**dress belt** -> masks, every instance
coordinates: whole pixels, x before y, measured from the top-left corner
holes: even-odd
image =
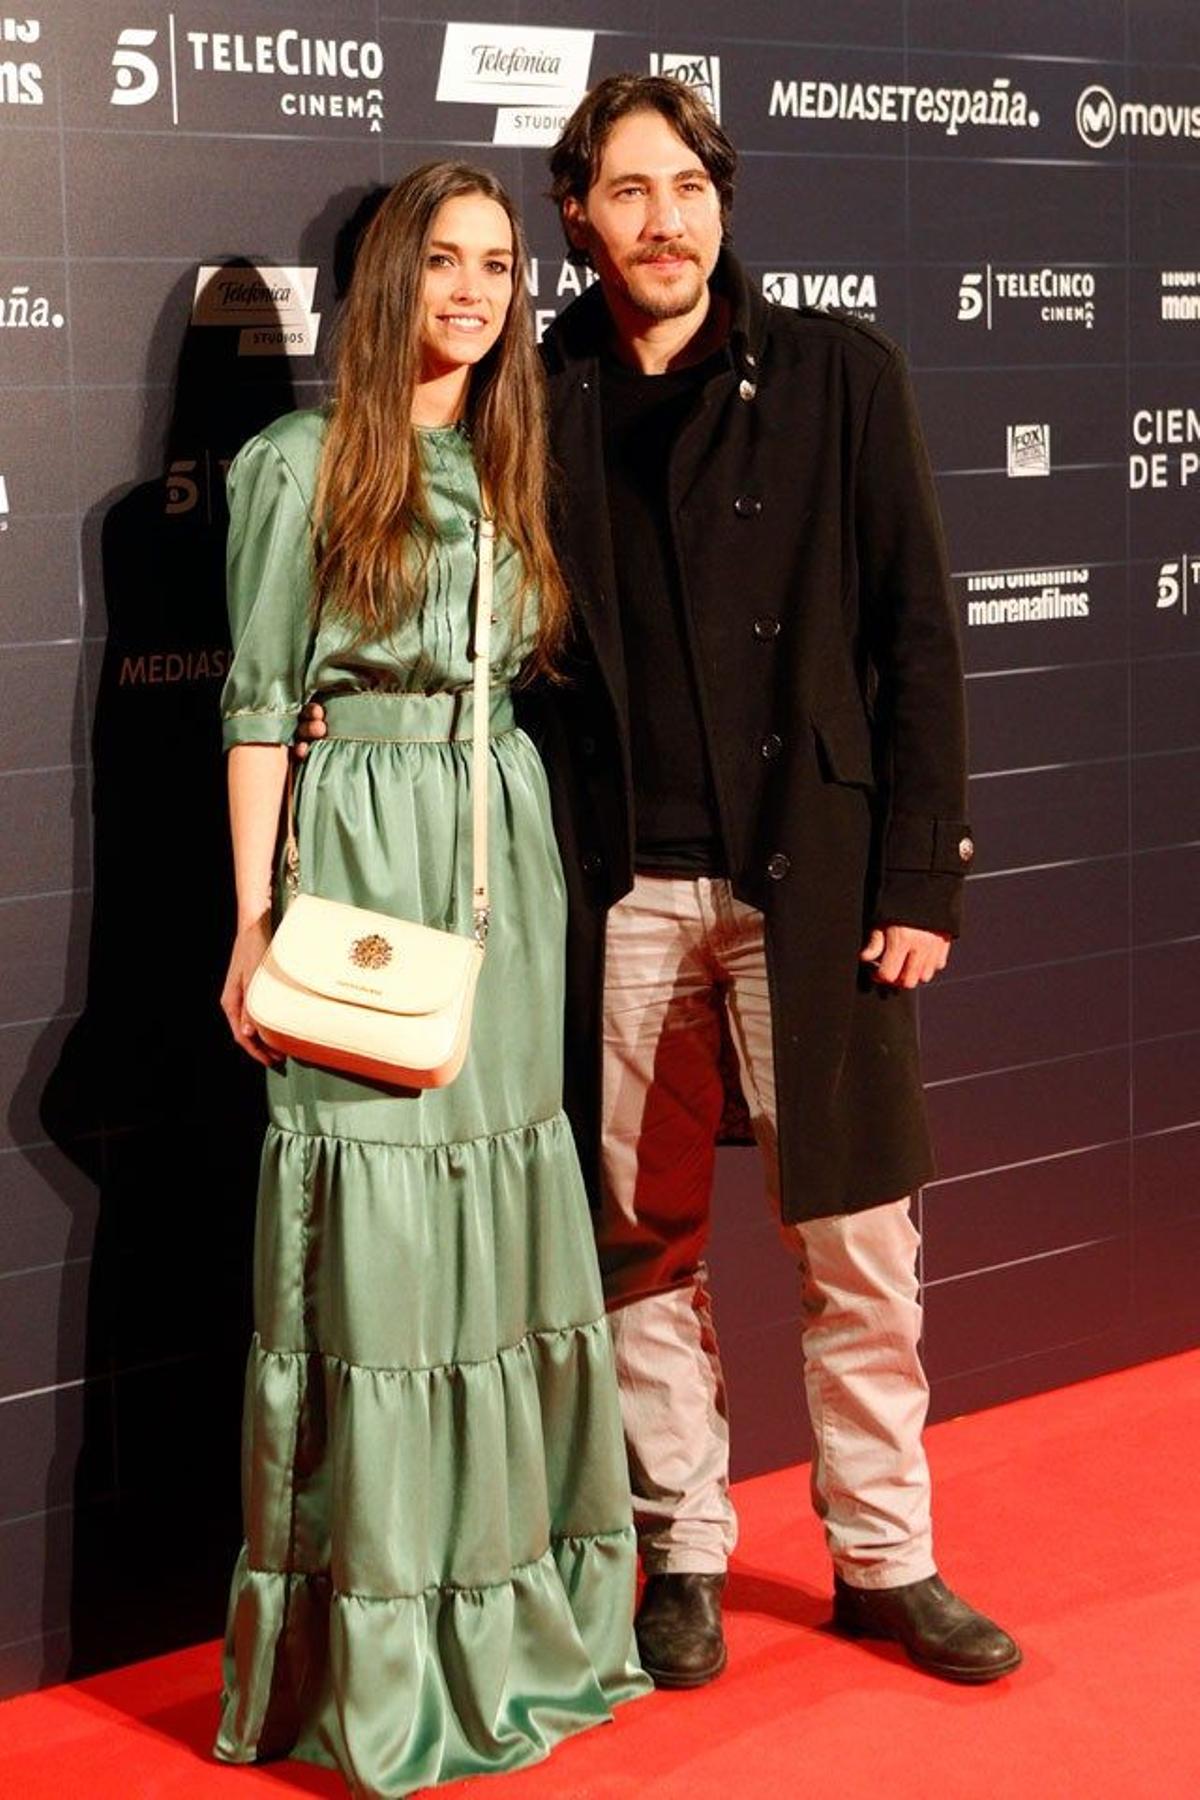
[[[462,691],[429,693],[374,691],[330,696],[322,699],[329,738],[408,742],[447,742],[472,738],[474,705],[471,689]],[[490,694],[489,732],[492,737],[513,730],[516,725],[511,691],[500,687]]]

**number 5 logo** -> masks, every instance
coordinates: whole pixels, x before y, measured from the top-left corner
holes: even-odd
[[[960,285],[958,319],[961,322],[977,320],[983,312],[983,275],[979,273],[968,273],[963,276]]]
[[[114,87],[109,104],[120,106],[134,106],[149,102],[159,90],[160,78],[157,64],[143,52],[157,40],[157,29],[141,28],[128,28],[120,31],[117,48],[112,56],[112,66],[116,72]]]

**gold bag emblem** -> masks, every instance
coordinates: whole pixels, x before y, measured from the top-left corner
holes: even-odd
[[[393,958],[393,948],[386,938],[379,934],[371,934],[353,941],[349,953],[351,962],[360,969],[376,970],[386,967]]]

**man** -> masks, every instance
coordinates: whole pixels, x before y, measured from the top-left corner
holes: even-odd
[[[637,1624],[644,1664],[661,1686],[700,1685],[724,1666],[719,1597],[734,1536],[723,1385],[703,1263],[721,1088],[718,1051],[723,1008],[773,1195],[802,1278],[807,1395],[814,1428],[813,1495],[835,1563],[835,1623],[851,1634],[897,1639],[919,1665],[960,1681],[988,1681],[1020,1663],[1017,1644],[942,1585],[932,1556],[915,1258],[907,1195],[932,1171],[919,1080],[912,990],[945,966],[973,844],[965,820],[964,694],[936,502],[901,355],[879,332],[844,320],[768,307],[725,246],[736,158],[728,139],[692,90],[666,79],[621,75],[602,82],[580,104],[551,155],[553,191],[571,249],[599,278],[547,333],[553,446],[565,479],[560,541],[581,623],[580,667],[552,706],[545,744],[571,898],[568,989],[568,1104],[598,1201],[597,1235],[615,1339],[646,1584]]]
[[[1015,1641],[945,1588],[933,1563],[914,1231],[906,1197],[932,1170],[919,1078],[912,990],[945,966],[969,858],[961,668],[936,505],[902,356],[880,333],[847,320],[768,307],[725,244],[737,155],[701,99],[674,80],[627,75],[605,79],[581,101],[552,154],[553,193],[572,252],[599,277],[546,334],[552,439],[566,501],[557,533],[580,621],[569,684],[542,699],[538,720],[570,895],[566,1099],[591,1189],[616,1353],[646,1583],[636,1625],[644,1664],[660,1686],[697,1687],[725,1667],[720,1598],[737,1526],[729,1497],[725,1396],[703,1262],[721,1100],[721,1026],[731,1034],[773,1202],[801,1276],[806,1392],[815,1436],[811,1488],[835,1566],[834,1624],[851,1635],[896,1639],[918,1665],[954,1680],[988,1682],[1020,1664]]]

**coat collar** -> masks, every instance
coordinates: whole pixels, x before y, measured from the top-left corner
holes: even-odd
[[[769,317],[769,304],[752,288],[742,264],[727,246],[722,248],[709,285],[724,296],[730,304],[731,318],[727,349],[732,367],[740,377],[756,381]],[[609,317],[600,284],[596,281],[571,303],[547,331],[542,344],[551,373],[596,361],[608,336]]]

